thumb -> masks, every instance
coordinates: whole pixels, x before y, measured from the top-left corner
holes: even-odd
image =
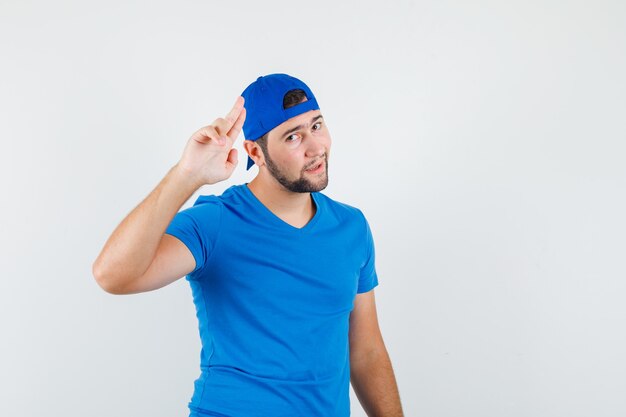
[[[226,162],[227,167],[233,169],[237,166],[238,162],[238,150],[234,148],[229,151],[229,153]]]

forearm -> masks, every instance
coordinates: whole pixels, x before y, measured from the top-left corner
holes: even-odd
[[[354,390],[364,410],[369,417],[403,417],[403,413],[398,390],[391,362],[386,349],[383,348],[379,351],[363,358],[351,360],[351,382]]]
[[[93,265],[93,274],[99,284],[104,287],[118,287],[144,273],[150,265],[155,254],[159,243],[167,227],[180,208],[199,187],[185,173],[179,166],[175,164],[153,191],[134,209],[123,220],[117,227],[107,241]]]

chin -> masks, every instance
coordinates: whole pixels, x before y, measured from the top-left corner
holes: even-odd
[[[326,188],[328,184],[328,177],[325,177],[323,180],[318,183],[312,184],[316,191],[320,191]]]

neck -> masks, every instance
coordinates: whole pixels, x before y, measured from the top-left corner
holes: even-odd
[[[260,202],[279,217],[313,217],[315,207],[310,193],[299,193],[290,191],[286,189],[273,178],[266,178],[259,173],[251,182],[247,184],[248,187]]]

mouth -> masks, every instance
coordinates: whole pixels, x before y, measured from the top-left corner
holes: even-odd
[[[322,171],[324,167],[324,160],[321,160],[321,161],[312,167],[306,170],[306,172],[313,173],[318,173]]]

